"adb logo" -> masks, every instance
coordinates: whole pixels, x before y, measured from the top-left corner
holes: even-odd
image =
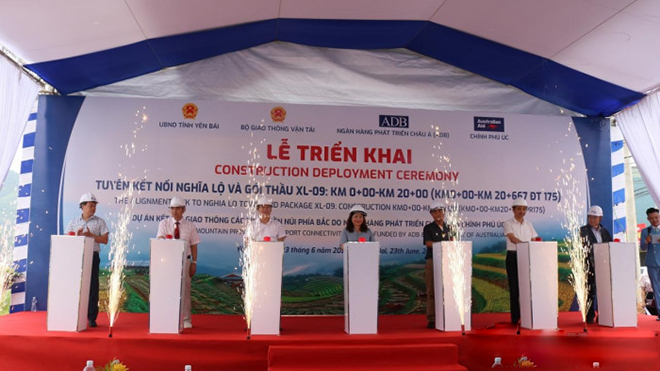
[[[409,128],[409,118],[410,117],[406,116],[379,115],[379,127],[398,128]]]

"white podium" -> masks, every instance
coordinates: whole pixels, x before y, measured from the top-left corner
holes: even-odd
[[[636,263],[636,243],[612,243],[598,243],[593,245],[594,253],[598,309],[598,321],[599,325],[614,327],[637,327],[637,302],[636,294],[637,290]]]
[[[52,235],[51,240],[51,246],[49,270],[47,325],[47,331],[81,331],[87,329],[87,319],[91,277],[91,273],[93,261],[93,239],[82,236],[66,236]]]
[[[527,242],[517,244],[517,253],[521,316],[521,327],[529,329],[556,329],[558,314],[558,269],[557,246],[556,240],[547,242]]]
[[[378,242],[348,242],[343,245],[344,249],[344,293],[345,315],[345,331],[349,334],[377,334],[378,312],[379,266],[380,248]]]
[[[183,275],[189,273],[184,271],[185,264],[183,260],[187,258],[189,246],[187,242],[182,240],[169,240],[152,238],[150,256],[150,290],[149,329],[150,333],[157,333],[176,334],[181,333],[183,326],[183,296],[185,288]]]
[[[442,331],[462,331],[461,322],[461,311],[464,313],[464,329],[468,332],[471,328],[471,306],[466,303],[471,303],[471,295],[472,287],[471,283],[472,269],[472,241],[466,241],[454,242],[448,241],[433,243],[434,290],[435,296],[436,329]],[[461,298],[462,306],[468,305],[467,307],[460,310],[457,304],[457,298]]]
[[[280,335],[280,319],[282,274],[284,247],[283,242],[252,242],[250,245],[250,262],[252,271],[251,278],[253,279],[252,296],[252,311],[250,327],[250,331],[251,335]]]

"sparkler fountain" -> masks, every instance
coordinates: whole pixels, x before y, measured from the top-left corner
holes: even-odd
[[[471,255],[465,249],[462,238],[463,234],[462,222],[463,220],[458,202],[453,201],[446,210],[445,216],[447,224],[451,227],[450,238],[450,247],[448,250],[449,267],[451,275],[453,297],[460,317],[462,334],[465,335],[465,318],[471,307],[471,284],[466,277],[466,270],[470,271],[468,272],[467,277],[471,276],[472,267],[470,259]]]
[[[250,339],[251,335],[251,324],[255,291],[254,283],[256,282],[256,276],[259,268],[252,262],[251,255],[254,250],[252,246],[254,242],[253,234],[256,233],[250,224],[255,220],[259,220],[259,216],[256,209],[258,198],[261,196],[259,190],[263,189],[270,179],[258,181],[257,174],[253,173],[246,187],[250,189],[256,189],[258,192],[251,192],[248,196],[248,200],[244,216],[244,229],[248,238],[244,238],[242,248],[239,247],[240,254],[239,259],[239,263],[242,268],[241,274],[243,282],[243,290],[241,294],[243,301],[244,311],[246,323],[246,328],[248,333],[247,338]],[[250,142],[249,158],[247,162],[248,168],[257,168],[259,165],[260,154],[256,146]],[[262,145],[265,140],[261,140]]]
[[[126,264],[126,256],[128,245],[132,237],[132,233],[128,228],[132,215],[132,209],[134,204],[129,202],[122,205],[122,209],[117,216],[117,221],[112,223],[111,248],[109,255],[111,263],[109,280],[108,281],[108,305],[109,327],[109,337],[112,337],[113,326],[118,316],[124,293],[123,282],[125,276],[124,272],[124,268]],[[132,193],[132,188],[123,193],[122,196],[131,199]]]
[[[132,217],[134,204],[132,201],[133,191],[133,187],[129,187],[126,191],[121,194],[120,198],[129,200],[122,205],[120,212],[116,216],[116,221],[112,222],[112,232],[110,237],[111,247],[109,254],[109,259],[111,263],[110,271],[110,275],[108,279],[108,298],[107,311],[109,319],[109,337],[113,336],[113,327],[118,317],[124,294],[123,282],[125,277],[124,270],[126,263],[126,257],[129,245],[132,238],[132,233],[129,229],[129,225]],[[121,147],[125,150],[125,156],[130,160],[135,154],[137,149],[135,143],[139,133],[143,129],[144,125],[149,119],[145,112],[146,107],[144,107],[136,112],[137,120],[132,133],[134,141]],[[118,174],[125,182],[129,179],[124,175]],[[147,170],[143,170],[143,175],[146,179]],[[147,150],[146,146],[140,150],[143,152]],[[137,179],[132,179],[129,184],[131,184]]]
[[[251,260],[250,253],[253,249],[254,239],[250,237],[244,239],[244,244],[239,259],[239,263],[242,268],[243,291],[241,293],[243,301],[244,311],[246,323],[246,329],[248,333],[247,338],[250,339],[251,331],[251,324],[253,304],[254,294],[254,286],[253,284],[255,280],[256,268]],[[250,228],[248,224],[256,217],[256,195],[250,197],[247,208],[245,227],[247,232]]]
[[[2,313],[6,310],[5,301],[5,296],[11,285],[16,266],[13,261],[13,257],[14,225],[8,220],[0,220],[0,299],[0,313]]]
[[[452,293],[455,303],[457,311],[460,317],[462,334],[465,335],[465,319],[471,307],[471,283],[466,277],[466,270],[470,271],[467,277],[471,277],[472,266],[471,261],[471,254],[467,252],[463,245],[463,217],[459,203],[454,200],[450,201],[445,199],[447,205],[445,215],[445,222],[450,228],[450,246],[447,257],[449,261],[448,265],[450,269],[452,285]],[[449,156],[441,154],[442,141],[434,146],[439,155],[432,154],[432,156],[437,157],[443,170],[449,170],[452,166]],[[439,137],[440,129],[438,126],[431,126],[437,135],[434,136]],[[454,189],[457,185],[459,180],[452,180],[451,184]],[[446,187],[443,182],[442,188]]]
[[[579,187],[580,183],[575,177],[573,172],[576,166],[571,160],[568,164],[568,169],[562,169],[558,182],[563,194],[562,201],[558,206],[559,211],[563,214],[565,219],[561,226],[567,229],[567,235],[564,239],[565,244],[564,251],[568,254],[570,259],[569,263],[571,270],[571,274],[569,277],[569,282],[574,289],[584,324],[584,332],[587,332],[586,319],[586,314],[589,307],[594,304],[588,299],[588,274],[589,270],[588,247],[580,236],[580,210],[584,210],[585,206],[584,202],[579,201],[580,197]]]

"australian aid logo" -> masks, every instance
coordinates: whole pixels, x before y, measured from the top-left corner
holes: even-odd
[[[504,118],[486,117],[474,117],[474,130],[477,131],[502,132],[504,132]]]
[[[505,132],[504,123],[504,118],[500,117],[474,117],[474,132],[489,132],[488,134],[474,133],[470,135],[470,139],[476,139],[483,140],[481,139],[492,140],[509,140],[508,135],[504,134],[498,134]]]

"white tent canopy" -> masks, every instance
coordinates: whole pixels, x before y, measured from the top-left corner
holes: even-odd
[[[644,95],[660,86],[660,49],[652,47],[660,31],[660,2],[653,0],[509,0],[496,2],[489,0],[339,0],[330,2],[317,0],[126,0],[46,2],[28,0],[0,3],[0,44],[15,53],[29,68],[61,92],[102,96],[138,96],[374,106],[514,112],[554,115],[558,114],[611,115],[639,101]],[[632,130],[645,130],[636,127],[636,117],[625,118]]]
[[[597,2],[585,0],[509,0],[502,2],[486,0],[422,0],[413,2],[398,0],[340,0],[331,2],[315,0],[249,0],[238,2],[226,0],[127,0],[46,2],[26,0],[0,4],[0,42],[25,61],[28,67],[65,94],[91,89],[175,66],[278,41],[315,46],[365,50],[406,48],[454,66],[511,86],[562,107],[587,115],[609,115],[637,101],[647,92],[660,85],[660,69],[656,68],[660,50],[650,47],[660,31],[657,15],[660,11],[660,3],[654,0],[606,0]]]

